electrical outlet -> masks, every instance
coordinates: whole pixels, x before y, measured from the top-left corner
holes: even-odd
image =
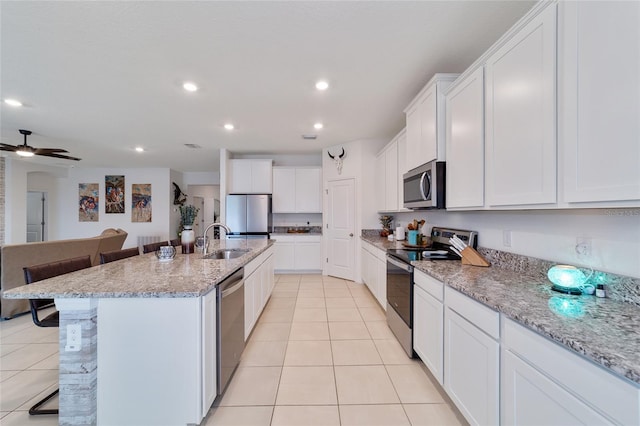
[[[82,346],[81,325],[79,324],[68,324],[67,327],[67,336],[65,348],[65,351],[80,351]]]
[[[576,253],[579,258],[587,258],[591,256],[591,238],[585,237],[577,237],[576,241],[575,250]]]
[[[512,234],[511,230],[503,230],[503,246],[507,247],[511,247],[512,243]]]

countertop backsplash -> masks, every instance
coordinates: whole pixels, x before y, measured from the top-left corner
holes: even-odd
[[[478,252],[484,256],[493,266],[534,277],[541,277],[546,279],[548,269],[553,266],[560,263],[493,249],[481,247],[478,247]],[[608,298],[614,300],[633,304],[640,307],[640,278],[636,278],[604,272],[594,270],[590,280],[591,281],[597,278],[600,282],[604,282]],[[366,229],[362,231],[362,236],[371,238],[380,237],[380,229]],[[590,272],[588,268],[581,268],[588,276]]]
[[[272,233],[277,234],[285,234],[289,233],[306,235],[304,234],[322,234],[322,226],[274,226]]]

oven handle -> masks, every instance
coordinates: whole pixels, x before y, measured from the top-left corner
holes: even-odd
[[[400,268],[408,272],[413,272],[413,266],[406,264],[406,263],[395,260],[392,256],[388,255],[387,256],[387,261],[395,266]]]

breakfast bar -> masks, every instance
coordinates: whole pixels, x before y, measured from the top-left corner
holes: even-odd
[[[254,270],[272,251],[273,240],[213,240],[209,250],[214,252],[226,249],[241,251],[242,255],[233,259],[203,258],[202,254],[178,254],[171,261],[161,261],[153,253],[137,256],[52,278],[5,292],[5,297],[16,299],[54,299],[56,307],[60,312],[59,367],[60,404],[59,425],[133,424],[199,424],[208,411],[216,395],[216,286],[241,268]]]

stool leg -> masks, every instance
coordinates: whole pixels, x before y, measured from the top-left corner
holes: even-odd
[[[29,409],[29,415],[39,415],[56,414],[60,413],[58,409],[43,409],[41,410],[38,408],[54,397],[59,392],[59,388],[53,392],[37,403]]]

